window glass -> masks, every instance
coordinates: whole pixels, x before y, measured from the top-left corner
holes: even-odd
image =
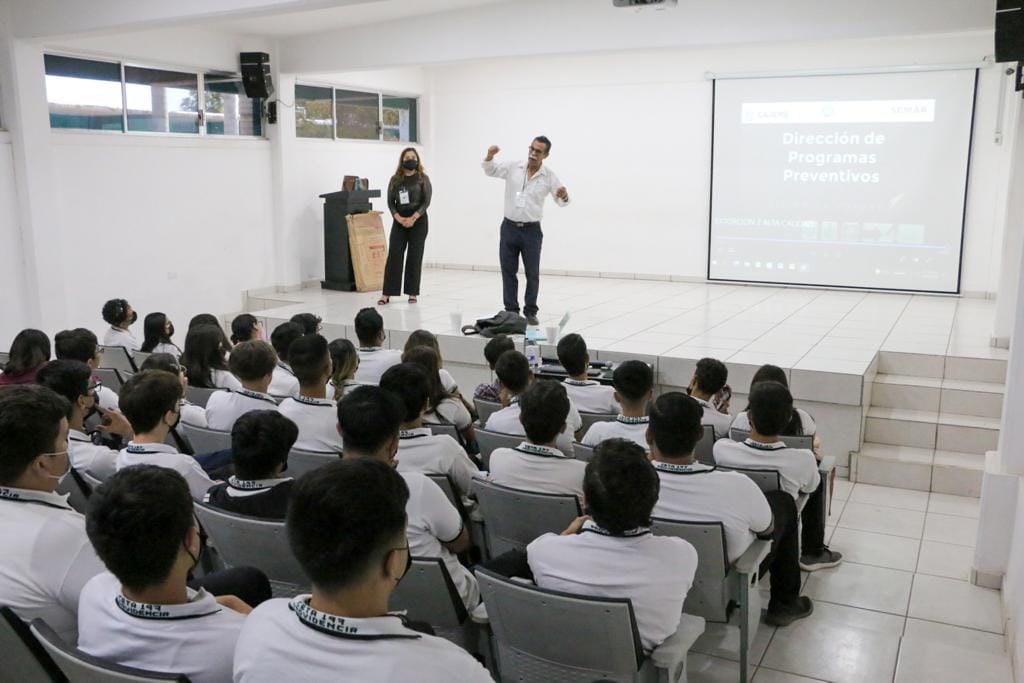
[[[125,66],[125,89],[128,114],[128,131],[184,133],[199,134],[198,97],[198,76],[193,73]]]
[[[333,126],[332,89],[327,87],[320,87],[295,84],[295,108],[296,136],[310,138],[333,138]]]
[[[123,109],[120,67],[118,63],[50,55],[44,55],[45,80],[51,128],[123,131]]]
[[[375,140],[380,139],[379,122],[379,97],[377,93],[355,91],[335,89],[336,131],[338,138]]]
[[[262,134],[262,99],[246,97],[241,76],[229,74],[205,73],[204,78],[204,118],[207,135],[246,136],[258,136]]]
[[[382,139],[388,141],[418,142],[417,98],[382,96]]]

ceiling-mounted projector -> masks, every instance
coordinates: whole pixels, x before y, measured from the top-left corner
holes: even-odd
[[[613,6],[617,7],[634,8],[639,8],[650,7],[659,8],[672,7],[678,5],[678,0],[613,0]]]

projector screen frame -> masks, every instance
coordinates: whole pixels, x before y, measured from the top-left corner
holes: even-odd
[[[715,74],[708,72],[704,75],[711,81],[711,151],[709,163],[709,196],[707,229],[706,280],[713,283],[733,283],[737,284],[851,291],[921,294],[944,296],[961,296],[968,196],[973,160],[973,149],[977,104],[979,70],[992,65],[988,57],[980,64],[934,65],[868,68],[861,70],[846,69],[793,71],[787,72]],[[961,217],[956,283],[954,291],[905,288],[871,287],[860,285],[844,285],[761,280],[748,280],[732,278],[715,278],[711,276],[713,212],[714,208],[714,172],[716,85],[719,79],[726,80],[756,78],[860,75],[969,69],[974,71],[964,184],[964,196]]]

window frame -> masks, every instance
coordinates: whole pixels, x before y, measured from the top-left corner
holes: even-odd
[[[294,86],[305,86],[331,89],[332,119],[330,137],[310,137],[297,135],[293,126],[293,134],[297,140],[310,141],[314,140],[360,144],[378,144],[412,146],[422,146],[421,107],[422,94],[393,90],[386,90],[359,85],[320,82],[312,80],[295,79]],[[377,139],[338,137],[337,132],[337,90],[353,91],[377,95],[377,121],[378,135]],[[384,140],[383,105],[383,98],[402,98],[414,100],[416,104],[416,124],[417,140]],[[292,94],[293,103],[295,100],[293,86]]]

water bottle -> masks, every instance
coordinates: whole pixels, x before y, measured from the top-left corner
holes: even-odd
[[[541,362],[540,351],[539,346],[534,343],[528,343],[525,347],[525,355],[531,368],[536,368],[540,366]]]

